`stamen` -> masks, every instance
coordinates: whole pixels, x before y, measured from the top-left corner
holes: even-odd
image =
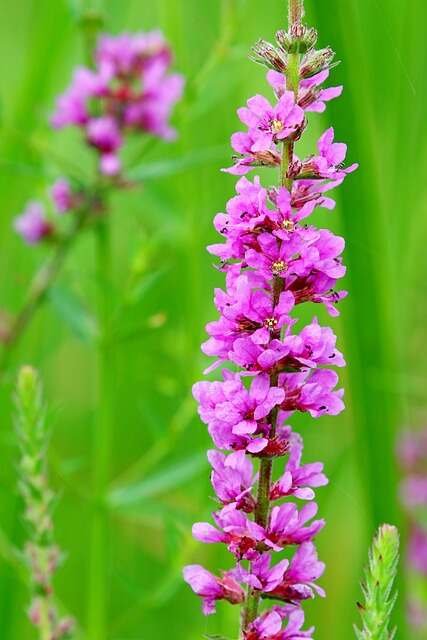
[[[287,271],[287,267],[288,268],[286,264],[283,260],[279,260],[272,263],[271,270],[273,275],[278,276],[282,274]]]
[[[274,119],[271,124],[271,128],[272,132],[276,134],[282,131],[284,127],[284,123],[280,120],[276,119]]]
[[[295,227],[295,223],[291,220],[287,219],[283,221],[281,227],[282,225],[283,230],[290,232],[294,231]]]
[[[277,319],[275,318],[269,318],[265,320],[265,324],[266,328],[272,331],[276,330],[278,323]]]

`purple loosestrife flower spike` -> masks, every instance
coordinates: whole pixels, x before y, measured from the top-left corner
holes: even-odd
[[[169,141],[177,136],[170,123],[173,108],[182,95],[184,87],[184,79],[181,75],[169,73],[173,57],[169,46],[159,30],[147,33],[125,34],[117,36],[101,35],[93,55],[94,69],[79,67],[75,70],[70,86],[57,100],[55,110],[51,118],[51,125],[56,129],[75,127],[82,133],[83,141],[97,153],[100,174],[111,181],[117,188],[127,185],[123,171],[120,152],[132,134],[146,134]],[[27,244],[37,244],[54,233],[54,226],[45,216],[43,205],[37,202],[30,202],[23,213],[15,218],[13,225],[15,230]],[[74,210],[86,208],[92,213],[99,213],[99,204],[88,189],[75,193],[66,178],[61,178],[52,185],[50,193],[56,213],[62,214]]]
[[[89,68],[79,66],[74,71],[70,86],[56,101],[56,107],[50,121],[54,129],[72,127],[79,133],[82,147],[96,155],[95,170],[88,173],[74,162],[77,171],[61,177],[49,188],[51,202],[46,216],[44,204],[37,202],[28,202],[23,213],[15,217],[12,227],[28,245],[46,245],[52,250],[33,278],[28,290],[25,302],[17,314],[6,321],[0,332],[0,370],[6,369],[13,351],[58,276],[69,253],[78,237],[87,229],[105,229],[110,208],[109,201],[111,192],[137,186],[140,180],[136,174],[132,179],[125,169],[131,169],[132,159],[127,167],[122,159],[122,152],[130,140],[136,142],[150,136],[169,141],[177,136],[170,123],[173,110],[183,91],[184,77],[171,72],[173,57],[171,48],[160,31],[113,36],[105,35],[98,37],[103,18],[96,12],[89,11],[83,13],[80,23],[85,35]],[[68,219],[52,223],[51,208],[58,214]]]
[[[331,316],[338,315],[337,304],[347,293],[335,289],[345,273],[342,257],[345,241],[328,230],[316,228],[312,217],[317,207],[333,210],[335,203],[327,192],[342,183],[357,166],[344,167],[347,145],[334,141],[334,129],[328,128],[319,140],[315,154],[299,159],[294,148],[308,124],[308,113],[324,111],[328,102],[342,93],[342,87],[322,88],[328,78],[332,53],[313,50],[318,34],[302,25],[303,0],[290,0],[291,23],[287,32],[279,31],[277,47],[260,40],[254,49],[254,59],[270,68],[266,77],[273,90],[273,101],[257,94],[237,113],[246,130],[232,135],[231,144],[237,154],[228,172],[239,176],[235,195],[213,222],[223,242],[208,247],[209,252],[218,257],[226,277],[225,289],[215,289],[215,305],[220,317],[207,325],[208,340],[202,345],[203,352],[215,360],[206,372],[222,367],[218,380],[197,382],[192,389],[201,416],[217,449],[207,453],[212,467],[211,481],[220,506],[213,514],[214,523],[200,522],[193,525],[193,537],[207,544],[226,544],[236,563],[218,578],[198,565],[184,568],[184,577],[195,593],[202,597],[204,614],[213,614],[218,599],[242,606],[241,640],[278,640],[312,638],[313,629],[304,630],[303,601],[325,593],[317,582],[324,572],[325,564],[318,559],[314,539],[326,522],[317,516],[315,489],[328,484],[321,462],[307,464],[302,461],[303,439],[286,423],[298,411],[317,419],[325,414],[338,415],[345,407],[335,368],[345,366],[344,357],[337,348],[335,332],[314,318],[304,326],[298,320],[301,303],[322,304]],[[251,180],[244,175],[263,166],[279,167],[280,184],[264,186],[257,175]],[[280,457],[286,457],[280,473],[273,476],[273,461]],[[273,603],[272,608],[261,610],[261,602]]]

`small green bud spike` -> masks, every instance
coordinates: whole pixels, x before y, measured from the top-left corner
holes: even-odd
[[[389,631],[391,616],[398,593],[392,591],[396,576],[399,557],[399,534],[396,527],[385,524],[380,527],[374,539],[369,555],[369,562],[365,572],[365,578],[362,588],[365,602],[357,604],[364,625],[361,630],[355,627],[355,633],[358,640],[392,640],[395,635],[395,630]]]
[[[23,366],[19,372],[16,389],[17,423],[17,434],[21,452],[19,488],[25,504],[25,515],[28,531],[28,538],[23,555],[29,570],[29,584],[32,595],[29,617],[39,634],[39,640],[64,640],[71,637],[74,625],[73,621],[67,618],[61,619],[54,604],[53,585],[53,577],[61,561],[61,554],[53,539],[53,520],[52,515],[55,497],[48,484],[46,455],[49,436],[45,415],[41,382],[38,373],[31,366]]]

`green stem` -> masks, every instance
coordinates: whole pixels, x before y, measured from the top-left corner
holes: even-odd
[[[272,459],[266,458],[261,461],[260,465],[258,489],[257,504],[255,514],[255,521],[262,526],[265,527],[268,521],[269,505],[269,498],[272,470]]]
[[[113,354],[110,337],[111,309],[110,300],[111,262],[110,231],[108,217],[104,217],[99,223],[96,230],[96,247],[98,302],[98,310],[100,334],[98,349],[98,376],[97,411],[93,441],[93,484],[94,510],[92,524],[88,608],[88,636],[92,640],[104,640],[107,636],[107,606],[109,570],[109,525],[108,516],[105,506],[105,497],[108,487],[114,423],[114,369]]]
[[[54,637],[54,632],[51,625],[50,614],[49,615],[50,605],[47,595],[39,599],[40,614],[39,635],[40,640],[52,640]]]
[[[292,139],[286,139],[283,144],[282,163],[281,161],[280,178],[281,186],[285,186],[290,191],[292,187],[292,178],[287,177],[288,170],[293,160],[294,149],[295,141]],[[294,92],[295,98],[297,101],[299,89],[299,74],[300,56],[297,52],[289,55],[288,62],[288,68],[286,74],[286,81],[287,89]]]
[[[288,19],[290,27],[301,22],[304,15],[304,0],[289,0],[289,4]]]
[[[77,213],[74,225],[69,233],[63,237],[56,247],[53,254],[42,266],[33,279],[31,283],[26,301],[14,320],[9,330],[3,346],[2,353],[0,357],[0,374],[2,374],[7,370],[11,357],[21,338],[36,313],[44,301],[49,290],[58,276],[62,268],[66,258],[86,220],[89,211],[86,209]]]

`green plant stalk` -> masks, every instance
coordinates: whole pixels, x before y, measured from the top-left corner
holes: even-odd
[[[362,619],[363,626],[361,630],[355,627],[355,633],[358,640],[392,640],[395,635],[395,630],[389,631],[391,615],[397,598],[397,593],[392,592],[397,572],[399,556],[399,534],[396,527],[385,524],[380,527],[374,539],[369,554],[369,562],[365,572],[365,578],[362,588],[364,596],[364,602],[358,604]]]
[[[39,634],[40,640],[51,640],[54,636],[54,631],[51,624],[49,612],[50,608],[50,604],[47,596],[40,600],[40,621]]]
[[[107,636],[107,605],[109,569],[109,523],[105,500],[108,488],[110,473],[111,452],[114,426],[114,376],[113,353],[110,337],[111,310],[110,285],[112,280],[111,265],[111,242],[108,215],[98,222],[95,232],[98,300],[98,317],[100,332],[97,359],[98,378],[97,403],[93,440],[93,489],[94,507],[91,536],[91,541],[88,610],[88,636],[93,640],[104,640]]]
[[[289,4],[288,19],[289,25],[300,24],[304,15],[304,0],[289,0]]]
[[[263,458],[260,463],[257,502],[255,513],[255,522],[264,527],[268,524],[270,505],[270,493],[273,468],[273,458]],[[294,139],[284,140],[280,169],[280,185],[291,191],[293,180],[288,177],[288,170],[293,159],[294,147]],[[249,625],[258,615],[260,596],[259,592],[248,588],[246,602],[242,615],[242,636]],[[285,74],[287,86],[297,97],[299,88],[299,69],[300,57],[298,53],[289,54],[288,67]],[[304,0],[289,0],[289,27],[301,22],[304,12]],[[276,407],[269,416],[269,422],[271,426],[271,435],[275,434],[278,411]],[[277,303],[280,295],[280,278],[274,282],[274,302]],[[271,386],[277,385],[277,374],[272,374]]]

